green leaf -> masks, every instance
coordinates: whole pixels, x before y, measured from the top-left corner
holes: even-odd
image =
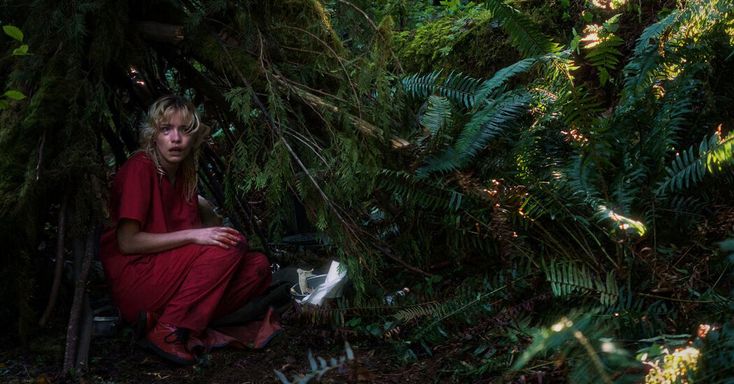
[[[22,31],[18,28],[12,25],[5,25],[4,27],[3,25],[3,30],[7,35],[16,40],[22,42],[24,37]]]
[[[14,49],[12,53],[13,56],[22,56],[27,55],[27,54],[29,47],[27,44],[24,44],[19,47]]]
[[[9,104],[6,100],[0,99],[0,110],[3,110],[9,108]]]
[[[22,92],[15,90],[9,90],[4,93],[4,96],[12,100],[21,100],[27,97]]]

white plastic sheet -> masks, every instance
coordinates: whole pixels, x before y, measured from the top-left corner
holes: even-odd
[[[332,261],[324,283],[316,287],[312,292],[298,302],[301,303],[309,303],[315,305],[321,305],[326,298],[335,298],[340,296],[343,287],[347,280],[347,273],[346,268],[340,267],[340,263],[336,261]]]

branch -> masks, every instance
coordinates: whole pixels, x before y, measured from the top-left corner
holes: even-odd
[[[305,102],[313,107],[326,109],[334,113],[341,113],[346,116],[353,125],[362,133],[370,137],[381,138],[383,133],[381,129],[366,121],[356,116],[350,114],[344,111],[340,111],[340,108],[328,102],[324,99],[306,90],[292,84],[287,80],[276,74],[271,75],[284,87],[297,95]],[[390,137],[391,148],[400,150],[404,149],[412,145],[409,141],[397,136]]]

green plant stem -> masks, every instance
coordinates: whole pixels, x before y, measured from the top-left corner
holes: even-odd
[[[611,380],[604,370],[604,367],[595,350],[591,345],[588,340],[581,331],[577,330],[573,334],[574,336],[585,349],[595,367],[596,367],[601,377],[605,384],[612,384]]]

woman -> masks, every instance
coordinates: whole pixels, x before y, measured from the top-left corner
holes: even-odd
[[[196,160],[198,149],[208,132],[191,103],[178,96],[165,96],[156,101],[150,108],[141,133],[141,149],[122,166],[115,177],[110,203],[113,226],[103,235],[101,257],[114,299],[126,321],[133,323],[142,315],[146,331],[144,344],[166,359],[181,364],[194,364],[193,346],[209,348],[222,346],[233,340],[207,327],[211,322],[240,308],[250,299],[266,290],[271,280],[269,264],[264,254],[249,252],[245,237],[234,229],[222,226],[203,227],[201,218],[215,215],[201,215],[205,200],[198,198]]]

